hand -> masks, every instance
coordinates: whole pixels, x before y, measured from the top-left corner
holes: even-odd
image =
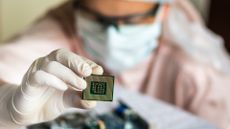
[[[103,74],[103,68],[95,63],[83,57],[77,55],[67,50],[62,49],[54,51],[47,56],[35,60],[25,75],[21,84],[17,89],[11,100],[9,108],[11,119],[16,123],[21,125],[25,125],[37,123],[46,121],[51,120],[59,116],[62,112],[71,107],[80,108],[91,108],[95,106],[97,102],[91,101],[81,101],[81,91],[86,88],[87,85],[85,80],[82,77],[90,76],[92,74]]]

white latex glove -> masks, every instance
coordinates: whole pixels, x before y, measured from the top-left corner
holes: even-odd
[[[40,58],[33,62],[33,63],[25,75],[21,84],[11,95],[7,109],[9,111],[10,117],[14,124],[22,126],[46,121],[51,120],[55,118],[68,108],[72,107],[79,108],[91,108],[95,106],[97,102],[91,101],[81,101],[81,91],[86,88],[87,84],[82,78],[88,76],[92,74],[102,74],[103,72],[102,67],[91,61],[83,57],[77,55],[67,50],[60,49],[52,52],[47,56]],[[9,88],[13,90],[15,88]]]

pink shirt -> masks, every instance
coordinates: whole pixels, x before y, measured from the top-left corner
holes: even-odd
[[[175,39],[174,32],[170,30],[171,24],[170,18],[182,17],[182,14],[186,14],[186,18],[176,19],[181,23],[178,27],[184,24],[198,24],[193,27],[198,27],[194,34],[192,30],[186,30],[186,33],[197,37],[189,37],[194,42],[193,38],[200,42],[209,42],[208,45],[212,46],[212,42],[218,41],[219,37],[209,32],[201,23],[199,18],[194,12],[188,3],[183,0],[172,5],[172,9],[169,18],[165,20],[163,36],[159,44],[158,50],[153,53],[142,62],[134,67],[116,76],[116,83],[125,87],[131,90],[137,90],[141,92],[170,103],[193,113],[209,121],[222,128],[230,128],[230,96],[228,92],[230,91],[230,74],[225,73],[222,69],[226,66],[230,67],[228,64],[229,58],[227,54],[220,48],[223,57],[221,57],[219,63],[220,69],[211,63],[214,58],[209,57],[209,54],[203,54],[203,51],[197,58],[188,50],[193,49],[192,53],[197,50],[204,50],[209,49],[209,47],[203,47],[206,49],[199,49],[204,46],[197,47],[192,43],[187,42],[183,44],[179,41],[183,41],[182,36],[187,37],[180,32],[181,37]],[[56,49],[61,48],[66,48],[82,56],[88,57],[82,48],[82,43],[72,28],[74,27],[74,11],[70,9],[70,2],[60,7],[49,12],[46,16],[20,35],[17,39],[8,44],[4,45],[0,47],[0,80],[11,83],[20,84],[21,81],[24,74],[32,62],[39,57],[44,56]],[[207,57],[207,61],[200,60],[199,57]],[[207,38],[209,36],[213,39]]]

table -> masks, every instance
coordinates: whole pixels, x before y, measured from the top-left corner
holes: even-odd
[[[113,106],[116,102],[116,100],[121,99],[125,102],[130,106],[146,120],[157,129],[218,129],[212,125],[204,120],[171,105],[163,102],[161,101],[133,91],[129,91],[126,89],[118,87],[116,87],[114,91],[114,98],[115,102],[111,103],[105,102],[99,102],[96,108],[95,109],[98,113],[102,113],[107,111],[113,107]]]

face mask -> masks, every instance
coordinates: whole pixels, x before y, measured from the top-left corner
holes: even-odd
[[[80,15],[77,15],[77,27],[79,36],[81,37],[84,43],[83,45],[86,52],[92,58],[101,63],[109,70],[114,73],[119,73],[130,68],[144,60],[148,56],[151,54],[158,45],[158,39],[161,33],[161,24],[160,20],[156,19],[153,24],[147,25],[120,25],[118,31],[115,27],[111,26],[103,30],[103,26],[95,22],[85,18]]]

